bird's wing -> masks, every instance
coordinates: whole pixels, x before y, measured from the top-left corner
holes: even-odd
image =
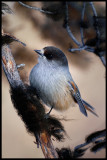
[[[84,104],[79,91],[77,86],[76,85],[73,81],[67,81],[69,82],[71,94],[76,102],[78,103],[80,110],[86,117],[87,115],[87,114],[86,110],[84,106]]]

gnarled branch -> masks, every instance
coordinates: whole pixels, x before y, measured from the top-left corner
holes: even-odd
[[[15,61],[12,55],[11,50],[9,46],[9,45],[6,44],[2,46],[2,63],[3,69],[10,85],[10,87],[15,88],[19,86],[23,88],[25,88],[25,86],[22,80],[21,79],[19,74],[17,68]],[[50,135],[45,131],[38,134],[36,132],[36,135],[38,135],[38,140],[45,157],[48,158],[58,158],[58,155],[55,149],[54,148],[53,143],[52,143]],[[35,137],[36,138],[37,140],[37,137]]]

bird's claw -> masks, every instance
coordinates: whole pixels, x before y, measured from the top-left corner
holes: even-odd
[[[49,114],[51,113],[48,113],[44,115],[44,118],[47,119],[49,118]]]

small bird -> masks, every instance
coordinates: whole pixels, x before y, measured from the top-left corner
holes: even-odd
[[[81,98],[81,95],[78,88],[71,75],[69,71],[68,63],[67,59],[65,55],[61,50],[57,48],[52,46],[48,46],[40,50],[34,50],[39,56],[38,60],[38,64],[35,65],[31,71],[30,74],[29,78],[30,84],[36,91],[39,97],[42,101],[44,103],[51,108],[47,115],[49,115],[51,111],[53,108],[60,111],[63,111],[67,109],[72,105],[74,105],[74,101],[76,103],[78,103],[80,111],[86,116],[87,116],[87,110],[94,114],[94,115],[98,116],[95,112],[93,107]]]

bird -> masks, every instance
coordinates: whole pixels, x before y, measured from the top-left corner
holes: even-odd
[[[38,62],[32,69],[30,73],[29,78],[30,86],[34,88],[35,89],[38,96],[42,101],[45,104],[52,109],[47,113],[47,117],[48,117],[53,108],[59,111],[63,111],[67,110],[72,104],[74,106],[75,103],[77,103],[82,114],[83,114],[87,117],[88,116],[87,111],[87,110],[94,114],[94,115],[98,116],[95,111],[94,107],[93,107],[84,100],[82,98],[78,87],[73,79],[71,74],[69,70],[68,61],[64,53],[60,49],[53,46],[47,46],[40,50],[33,50],[39,55],[38,58]]]

